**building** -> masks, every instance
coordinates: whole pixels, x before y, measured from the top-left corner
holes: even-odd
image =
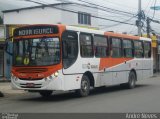
[[[4,77],[4,60],[5,62],[4,57],[4,50],[5,46],[4,43],[5,45],[4,34],[4,26],[2,25],[0,25],[0,77]]]
[[[153,67],[154,73],[159,72],[160,70],[160,36],[155,35],[157,34],[152,33],[151,35],[150,33],[150,37],[152,40],[152,46],[151,44],[152,48],[153,62]],[[147,37],[147,34],[143,34],[143,37]]]
[[[157,36],[157,53],[158,51],[157,55],[158,63],[158,67],[157,68],[160,73],[160,36]]]
[[[75,26],[85,27],[89,27],[94,28],[94,29],[98,27],[98,19],[91,16],[98,16],[98,9],[97,9],[94,7],[89,7],[85,5],[69,3],[59,3],[57,4],[46,5],[40,6],[30,7],[18,9],[10,10],[3,11],[3,17],[5,28],[5,36],[6,38],[12,36],[12,35],[14,28],[29,24],[63,24]],[[5,64],[4,62],[6,73],[4,73],[5,77],[10,77],[10,73],[12,62],[12,57],[9,55],[5,54],[6,60]]]
[[[90,26],[94,27],[98,27],[98,19],[91,17],[92,16],[98,16],[98,11],[97,9],[81,5],[81,4],[64,3],[60,3],[58,4],[54,4],[42,6],[31,7],[19,9],[9,10],[3,11],[4,15],[4,24],[8,25],[9,24],[59,24],[76,25]]]

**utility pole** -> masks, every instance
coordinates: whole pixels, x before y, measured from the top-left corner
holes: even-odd
[[[141,21],[142,14],[141,9],[141,0],[139,0],[138,3],[138,21],[137,25],[138,29],[138,35],[141,36],[141,28],[142,30]]]
[[[150,28],[151,30],[150,26],[150,22],[151,20],[148,16],[146,21],[147,25],[147,37],[150,38]]]
[[[160,24],[160,21],[154,20],[148,17],[147,18],[146,22],[147,26],[147,37],[150,38],[151,27],[150,24],[152,22],[159,24]]]

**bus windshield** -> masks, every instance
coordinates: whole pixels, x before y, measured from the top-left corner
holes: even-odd
[[[16,66],[45,66],[54,65],[60,63],[60,44],[58,36],[53,38],[44,38],[26,39],[22,39],[14,40],[13,47],[13,65]]]

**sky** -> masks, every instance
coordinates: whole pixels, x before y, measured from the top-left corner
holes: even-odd
[[[126,15],[122,14],[101,11],[99,11],[99,16],[115,20],[124,21],[128,23],[135,24],[136,19],[138,18],[134,17],[137,15],[138,11],[138,1],[140,0],[32,0],[35,1],[40,2],[45,4],[49,4],[56,3],[63,1],[78,2],[84,4],[86,4],[84,1],[96,4],[100,6],[102,6],[114,9],[123,11],[128,12],[135,15],[135,16],[130,15]],[[104,30],[120,32],[128,32],[134,35],[137,30],[137,27],[135,26],[130,25],[126,25],[118,23],[108,21],[104,20],[100,20],[102,21],[99,21],[100,26],[99,27]],[[31,2],[27,2],[24,0],[0,0],[0,11],[12,9],[27,7],[31,6],[35,6],[39,4],[36,4]],[[151,18],[153,18],[160,21],[160,10],[159,10],[153,11],[155,10],[150,9],[150,7],[155,6],[160,6],[160,0],[142,0],[142,10],[144,10],[144,13]],[[151,23],[153,29],[160,33],[160,24]],[[1,14],[3,17],[2,13]]]

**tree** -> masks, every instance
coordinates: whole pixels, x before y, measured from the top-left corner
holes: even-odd
[[[0,17],[0,24],[3,24],[3,20],[1,16]]]

